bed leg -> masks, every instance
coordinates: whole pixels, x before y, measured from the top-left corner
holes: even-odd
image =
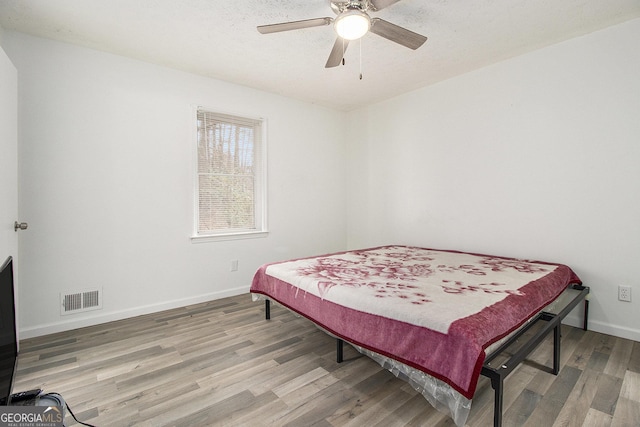
[[[559,373],[560,367],[560,356],[561,330],[561,326],[559,323],[554,329],[554,339],[553,337],[554,342],[553,347],[554,345],[553,356],[553,374],[556,375]]]
[[[343,344],[344,344],[343,340],[339,339],[337,339],[336,354],[336,359],[337,363],[342,363],[343,359]]]
[[[588,321],[589,301],[589,300],[585,298],[584,303],[584,311],[583,326],[583,330],[586,331],[587,331]]]
[[[270,300],[266,299],[265,302],[265,318],[266,320],[270,320]]]
[[[503,396],[503,382],[502,378],[495,377],[491,379],[492,388],[495,390],[494,409],[494,427],[502,427],[502,418]]]

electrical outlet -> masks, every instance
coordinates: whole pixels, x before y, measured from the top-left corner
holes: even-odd
[[[621,301],[631,302],[631,288],[632,287],[628,286],[619,285],[618,288],[618,299]]]
[[[230,271],[233,272],[237,271],[238,269],[238,260],[232,260],[231,263]]]

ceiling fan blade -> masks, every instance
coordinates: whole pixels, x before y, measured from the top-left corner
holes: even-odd
[[[318,18],[296,21],[258,26],[257,29],[260,33],[264,34],[301,29],[306,28],[329,25],[334,19],[327,17],[323,18]]]
[[[373,18],[370,31],[380,36],[397,43],[414,50],[420,47],[427,39],[427,37],[386,21],[379,18]]]
[[[370,3],[374,6],[374,10],[378,11],[391,5],[396,3],[401,0],[370,0]]]
[[[344,52],[346,51],[349,41],[348,40],[337,37],[333,47],[326,64],[325,68],[335,67],[341,64],[344,56]]]

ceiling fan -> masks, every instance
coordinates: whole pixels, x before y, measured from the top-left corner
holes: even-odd
[[[414,50],[418,48],[428,39],[424,36],[379,18],[371,18],[368,13],[379,11],[401,0],[329,0],[331,8],[336,14],[337,18],[326,17],[288,22],[258,26],[257,30],[263,34],[301,29],[305,28],[329,25],[333,22],[337,37],[326,64],[326,68],[335,67],[343,63],[344,53],[350,41],[359,39],[369,31],[380,36]]]

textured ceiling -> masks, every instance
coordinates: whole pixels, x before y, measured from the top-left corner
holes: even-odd
[[[342,110],[350,110],[404,93],[501,60],[635,18],[640,17],[640,0],[403,0],[371,15],[405,27],[429,38],[416,52],[373,34],[367,34],[360,42],[352,42],[345,56],[346,65],[328,69],[324,66],[335,39],[332,26],[261,35],[255,26],[294,20],[335,16],[326,0],[0,0],[0,26],[6,30],[13,30],[118,54],[268,91]],[[358,79],[362,69],[363,79]]]

